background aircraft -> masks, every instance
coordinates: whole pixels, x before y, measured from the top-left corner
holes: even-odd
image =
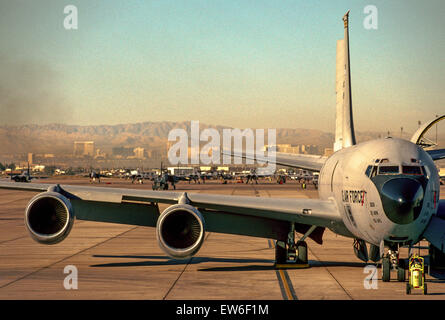
[[[30,173],[30,167],[28,162],[28,165],[27,170],[22,172],[21,174],[15,175],[11,175],[11,180],[12,180],[16,182],[29,182],[36,177],[31,176]]]

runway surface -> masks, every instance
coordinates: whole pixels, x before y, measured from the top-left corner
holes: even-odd
[[[212,233],[206,233],[206,240],[197,255],[190,259],[182,261],[170,260],[158,246],[154,228],[82,221],[76,221],[70,235],[66,240],[56,245],[47,246],[36,243],[29,236],[23,222],[24,208],[35,193],[0,189],[0,299],[223,299],[247,300],[348,299],[445,299],[445,273],[434,272],[427,276],[428,295],[414,294],[409,296],[405,295],[405,284],[393,280],[388,283],[381,282],[381,268],[377,269],[377,289],[365,289],[366,278],[371,276],[365,269],[366,264],[354,256],[351,239],[345,238],[326,230],[322,247],[308,239],[310,269],[274,270],[274,240]],[[177,185],[178,190],[190,192],[212,193],[269,197],[318,198],[318,193],[310,185],[308,190],[303,190],[294,182],[279,185],[271,182],[251,185],[230,183],[225,185],[209,180],[205,185],[182,182]],[[128,180],[112,179],[102,179],[100,186],[151,189],[151,183],[132,185]],[[69,290],[64,288],[64,281],[73,275],[70,265],[76,267],[78,278],[78,288]],[[43,183],[80,184],[90,185],[87,178],[80,179],[46,179]],[[441,198],[445,193],[445,188],[441,187]],[[400,255],[407,258],[407,249]],[[160,205],[161,211],[167,206]],[[392,278],[397,278],[394,272]]]

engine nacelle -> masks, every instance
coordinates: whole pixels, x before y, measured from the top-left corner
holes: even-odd
[[[44,244],[55,244],[65,239],[70,232],[74,222],[74,213],[70,201],[64,196],[55,192],[45,192],[39,194],[32,198],[27,207],[25,213],[25,224],[33,239],[38,242]]]
[[[171,257],[177,259],[186,259],[196,254],[200,248],[204,240],[205,234],[205,225],[204,220],[200,212],[192,206],[187,204],[176,204],[165,209],[158,219],[156,229],[156,233],[159,245],[164,252]]]

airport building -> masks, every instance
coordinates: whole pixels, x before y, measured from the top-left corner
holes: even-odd
[[[132,147],[113,147],[112,150],[112,155],[116,157],[126,158],[134,155],[134,148]]]
[[[94,155],[94,141],[75,141],[74,144],[74,156],[89,156],[93,157]]]
[[[167,169],[170,174],[179,176],[188,175],[195,173],[195,169],[192,167],[182,167],[176,166],[178,167],[168,167]]]
[[[139,147],[133,149],[134,157],[137,159],[145,159],[145,154],[144,156],[145,150],[146,149]]]
[[[316,154],[314,155],[320,154],[320,150],[319,146],[315,145],[308,145],[300,144],[302,145],[281,144],[277,144],[276,146],[275,144],[276,152],[288,153],[293,154]],[[272,146],[265,146],[265,151],[270,150],[268,149]]]
[[[328,157],[332,155],[334,153],[333,148],[325,148],[324,151],[324,156]]]

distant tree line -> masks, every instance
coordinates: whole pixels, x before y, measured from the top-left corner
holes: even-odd
[[[5,171],[3,170],[9,169],[14,170],[16,166],[14,163],[6,164],[7,163],[3,164],[0,161],[0,171]]]

